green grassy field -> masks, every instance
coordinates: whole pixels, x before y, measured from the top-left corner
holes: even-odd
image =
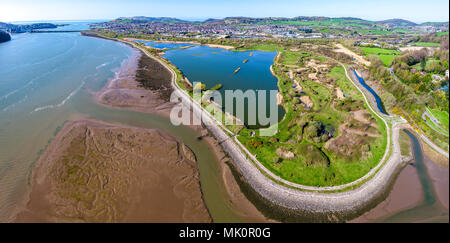
[[[440,45],[439,43],[425,42],[417,42],[413,43],[414,46],[429,47],[439,47]]]
[[[371,47],[360,47],[360,48],[364,53],[366,56],[373,55],[377,55],[382,61],[384,65],[389,66],[391,65],[392,61],[396,56],[400,54],[398,51],[394,50],[386,49]]]
[[[435,109],[431,109],[427,108],[428,111],[442,124],[441,127],[446,128],[448,133],[449,127],[449,115],[446,111],[442,111]]]
[[[436,34],[439,38],[440,37],[444,35],[449,35],[449,34],[448,30],[447,32],[440,32]]]

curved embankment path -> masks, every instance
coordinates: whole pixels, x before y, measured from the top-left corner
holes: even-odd
[[[358,180],[348,184],[334,187],[313,187],[305,186],[286,181],[276,176],[258,162],[254,156],[239,142],[235,136],[230,136],[227,134],[233,134],[209,113],[203,109],[199,103],[187,94],[187,92],[181,89],[176,82],[177,77],[175,71],[165,63],[159,59],[150,55],[143,49],[136,47],[142,50],[145,54],[159,62],[172,73],[172,83],[174,90],[181,99],[183,104],[192,110],[195,115],[201,119],[210,132],[212,132],[223,148],[230,156],[241,173],[254,190],[269,201],[275,204],[286,208],[311,212],[322,213],[350,213],[369,204],[373,199],[382,193],[396,171],[403,163],[398,142],[399,132],[401,129],[406,128],[406,124],[396,123],[390,129],[385,119],[375,112],[374,113],[382,119],[386,125],[388,133],[388,145],[382,161],[366,175]],[[357,189],[342,192],[332,193],[316,192],[319,191],[333,191],[348,188],[346,187],[360,185]],[[347,78],[354,84],[363,95],[368,105],[366,95],[356,86],[347,74]],[[384,162],[389,155],[390,150],[390,157]],[[288,187],[282,184],[290,185]],[[374,111],[370,105],[370,109]]]

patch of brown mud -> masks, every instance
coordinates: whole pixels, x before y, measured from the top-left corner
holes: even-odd
[[[434,189],[436,197],[443,207],[448,211],[449,209],[449,169],[438,165],[437,163],[433,163],[433,160],[426,155],[424,155],[424,163],[427,169],[428,174],[431,179]]]
[[[67,123],[41,157],[33,171],[31,193],[27,205],[16,217],[17,222],[210,222],[211,218],[204,204],[199,182],[199,175],[194,154],[183,144],[173,137],[157,130],[112,125],[93,121],[84,120]]]
[[[449,159],[447,158],[443,155],[437,152],[433,149],[427,144],[421,141],[422,146],[424,154],[434,162],[434,163],[443,168],[449,168]]]
[[[396,213],[413,207],[419,204],[423,201],[423,190],[419,178],[417,171],[413,165],[407,165],[402,171],[396,181],[391,191],[386,199],[374,208],[357,218],[350,221],[351,222],[371,222],[375,221],[379,219],[386,218]]]

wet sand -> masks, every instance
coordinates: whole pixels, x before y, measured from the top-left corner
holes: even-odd
[[[359,217],[352,220],[349,222],[373,222],[382,220],[403,211],[422,205],[425,200],[424,189],[419,178],[418,172],[416,168],[416,163],[413,159],[401,172],[396,180],[392,189],[386,199],[374,208]],[[434,216],[437,219],[443,219],[448,221],[449,199],[449,177],[448,160],[443,156],[434,151],[426,144],[419,140],[420,142],[423,154],[423,162],[425,166],[427,174],[431,181],[433,191],[437,201],[432,205],[430,210],[437,210]],[[424,214],[425,221],[433,221],[433,219]],[[447,215],[438,215],[438,213],[443,213]]]
[[[425,155],[424,158],[424,162],[428,173],[431,179],[436,196],[436,198],[441,205],[448,211],[449,209],[449,169],[441,166],[433,162],[429,157]]]
[[[153,113],[167,116],[174,104],[168,102],[171,91],[170,87],[163,87],[164,92],[158,89],[162,86],[154,87],[144,87],[140,82],[136,81],[136,73],[140,70],[147,70],[148,66],[141,67],[143,57],[140,51],[134,51],[132,56],[123,63],[120,70],[116,71],[116,75],[113,79],[109,80],[105,87],[95,94],[96,100],[97,102],[108,106],[112,106],[118,108],[125,108],[147,113]],[[158,78],[163,82],[170,82],[170,75],[168,72],[164,77]],[[146,75],[153,75],[151,73]]]
[[[423,191],[421,183],[420,183],[418,174],[413,164],[408,164],[401,172],[396,180],[394,185],[388,196],[385,200],[369,211],[358,217],[348,222],[358,223],[356,222],[373,222],[380,219],[388,217],[396,213],[413,207],[420,204],[424,199]]]
[[[137,128],[110,124],[89,120],[81,120],[66,124],[40,159],[33,171],[31,195],[26,207],[16,218],[16,222],[210,222],[211,218],[203,202],[195,156],[189,148],[175,138],[158,130]]]
[[[439,153],[434,150],[427,144],[421,141],[421,143],[424,155],[430,159],[437,165],[443,168],[449,168],[449,159],[447,158],[443,155]]]

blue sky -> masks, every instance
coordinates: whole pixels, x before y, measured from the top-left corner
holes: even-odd
[[[174,17],[188,19],[220,18],[230,16],[239,16],[262,17],[272,16],[277,17],[311,16],[344,17],[357,17],[370,20],[380,20],[392,18],[402,18],[416,22],[435,21],[449,21],[449,0],[443,0],[319,0],[188,0],[83,0],[0,0],[0,21],[62,20],[101,19],[112,19],[123,16],[139,16]]]

